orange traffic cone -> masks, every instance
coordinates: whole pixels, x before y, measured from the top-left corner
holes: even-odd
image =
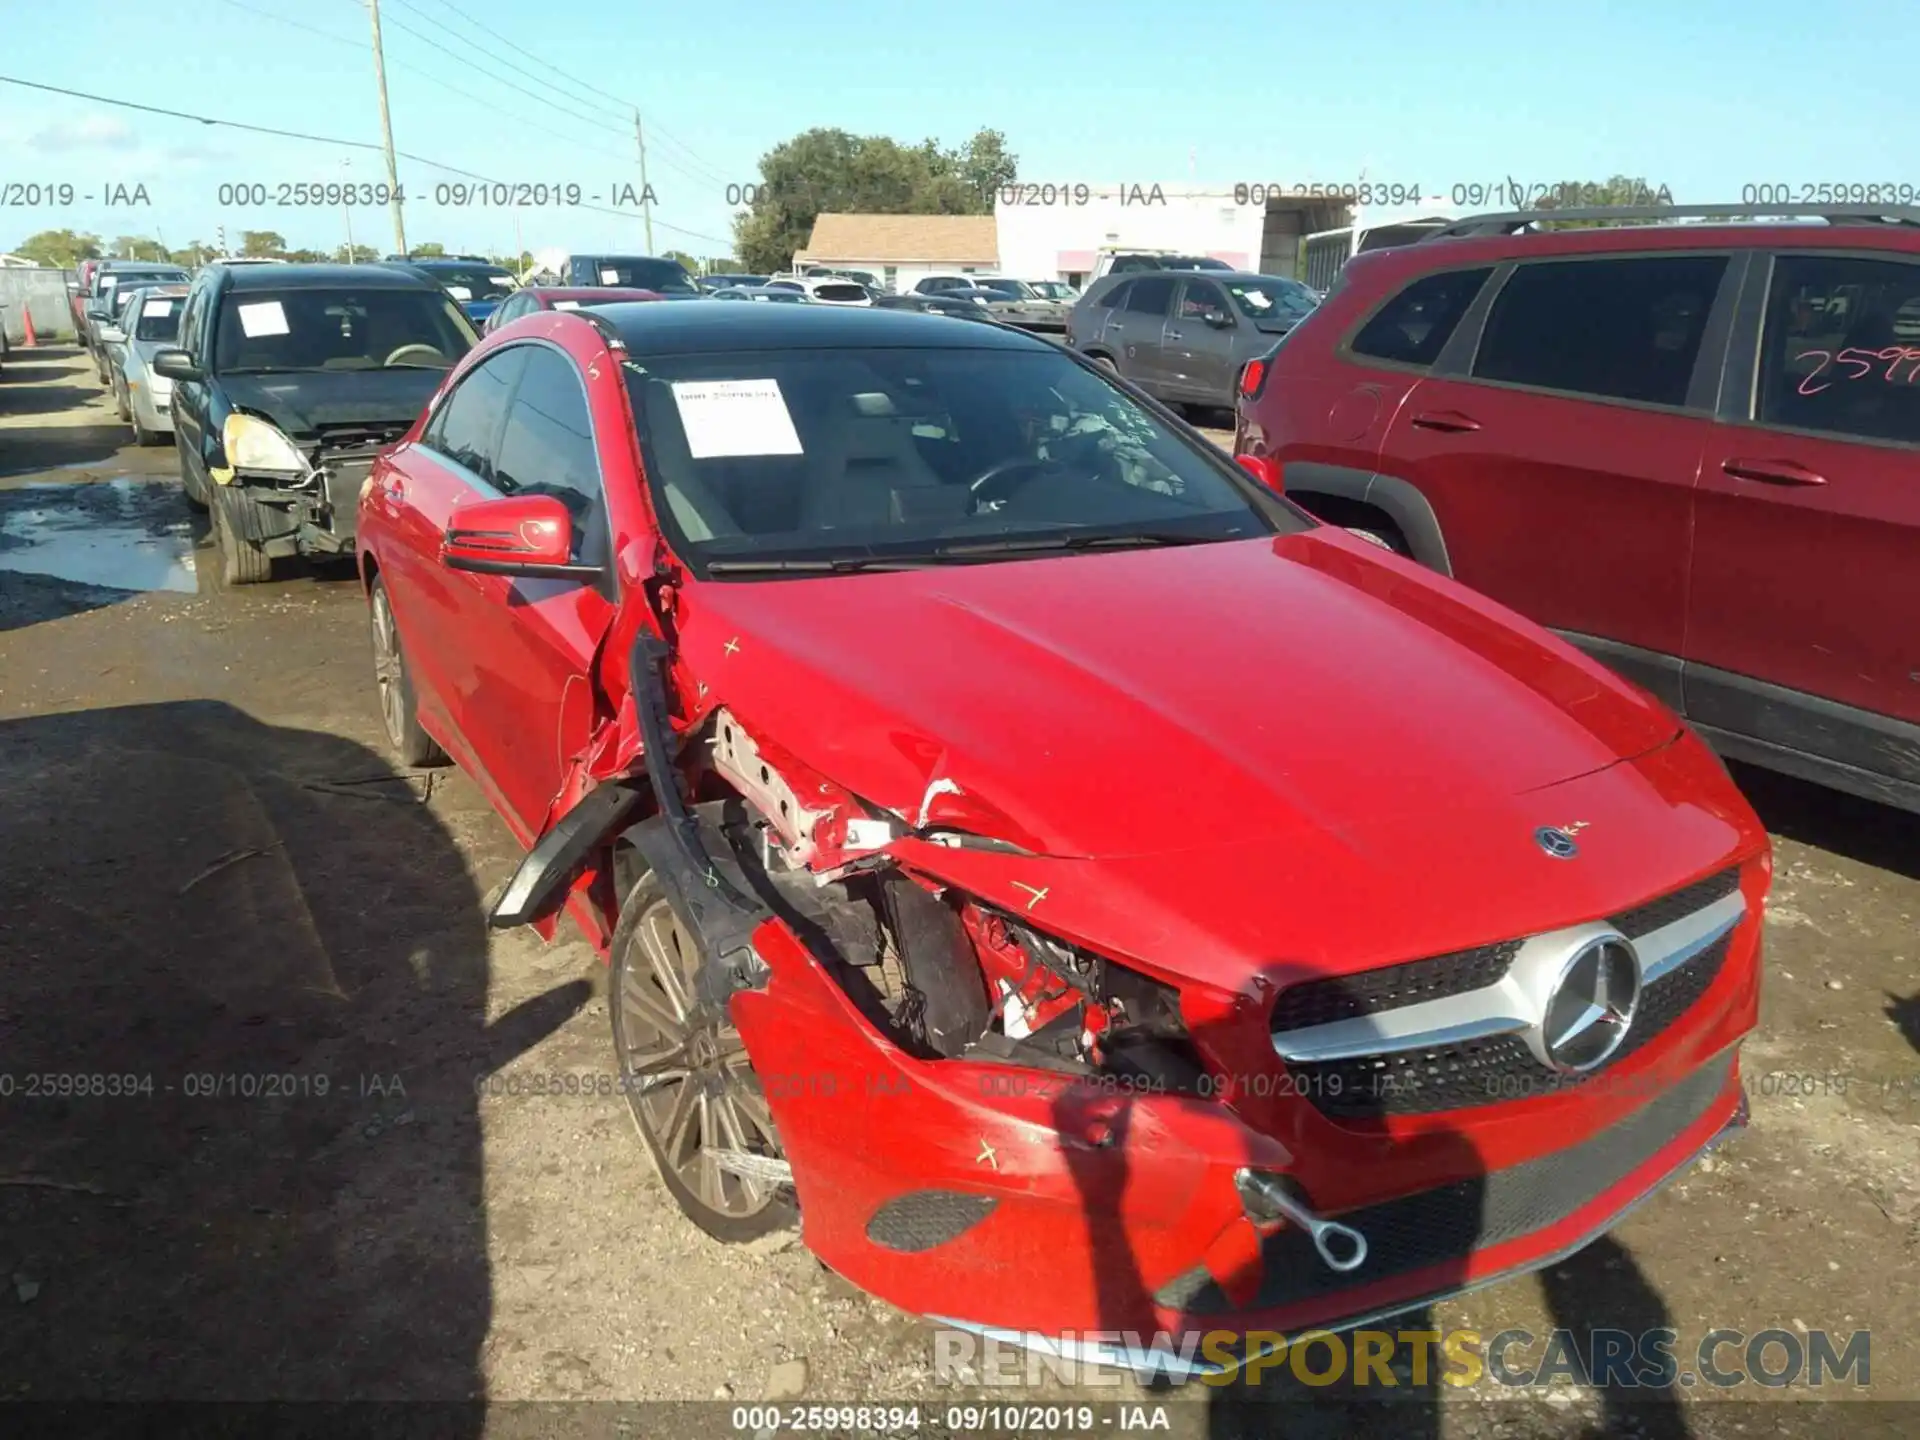
[[[37,339],[31,313],[31,305],[23,306],[24,339],[22,348],[27,349],[37,348]]]

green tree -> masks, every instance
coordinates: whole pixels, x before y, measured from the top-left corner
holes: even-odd
[[[840,129],[814,128],[774,147],[759,161],[761,178],[750,210],[734,218],[736,249],[741,260],[755,271],[780,270],[806,242],[820,213],[919,214],[991,214],[995,190],[1017,176],[1017,158],[1006,149],[1005,138],[997,131],[983,130],[958,149],[944,149],[932,138],[910,148],[886,136],[857,136]]]
[[[426,242],[410,246],[410,254],[416,258],[427,258],[444,257],[447,252],[442,244],[435,242]]]
[[[366,263],[378,260],[379,254],[375,247],[356,243],[350,248],[346,245],[337,246],[327,258],[333,263]]]
[[[241,232],[240,256],[251,258],[283,258],[287,247],[284,236],[277,232],[246,230]]]
[[[133,260],[167,261],[170,253],[156,240],[143,237],[123,235],[115,238],[108,250],[111,258]]]
[[[326,261],[330,258],[326,252],[303,248],[286,251],[283,258],[296,263],[321,263]]]
[[[167,258],[171,263],[191,267],[197,267],[213,254],[213,247],[201,240],[193,239],[186,246],[169,251]]]
[[[703,273],[702,263],[694,257],[682,251],[670,249],[665,251],[663,257],[677,262],[691,275],[697,276]]]
[[[1549,193],[1532,200],[1533,209],[1547,210],[1660,205],[1675,204],[1670,187],[1643,178],[1615,175],[1603,182],[1564,182],[1549,188]],[[1632,221],[1610,220],[1569,220],[1550,222],[1542,227],[1553,229],[1600,228],[1636,223]]]
[[[98,235],[76,232],[70,229],[41,231],[29,237],[18,246],[15,253],[40,265],[58,268],[73,268],[80,260],[101,257],[101,239]]]

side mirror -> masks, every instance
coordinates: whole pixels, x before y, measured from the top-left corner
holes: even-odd
[[[97,332],[98,338],[103,344],[123,344],[127,342],[127,336],[121,328],[115,325],[107,324],[100,327]]]
[[[1284,481],[1280,464],[1270,457],[1241,454],[1234,457],[1237,463],[1258,481],[1277,494],[1284,494]]]
[[[1206,324],[1215,329],[1231,328],[1234,323],[1232,317],[1225,312],[1217,309],[1207,311],[1203,317]]]
[[[201,378],[201,372],[188,352],[182,349],[171,348],[157,351],[150,362],[150,367],[155,374],[172,380],[192,382]]]
[[[470,503],[456,508],[449,519],[440,550],[441,563],[453,570],[528,578],[591,578],[601,574],[601,567],[573,563],[573,521],[564,503],[550,495],[519,495]]]

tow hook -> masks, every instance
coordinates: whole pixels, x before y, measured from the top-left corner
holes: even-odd
[[[1319,1216],[1291,1193],[1283,1176],[1243,1168],[1235,1173],[1235,1183],[1250,1219],[1266,1223],[1285,1219],[1307,1231],[1320,1257],[1333,1271],[1345,1273],[1358,1269],[1366,1262],[1368,1251],[1366,1238],[1354,1228]]]

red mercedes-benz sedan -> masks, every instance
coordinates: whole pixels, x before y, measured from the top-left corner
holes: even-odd
[[[1658,702],[1543,630],[1443,577],[1295,509],[1259,460],[1236,466],[1160,405],[1060,347],[1016,331],[917,314],[810,307],[638,304],[526,316],[477,345],[366,483],[357,533],[385,727],[404,761],[460,763],[529,851],[491,915],[550,935],[564,907],[607,958],[618,1083],[673,1198],[706,1232],[739,1241],[791,1223],[827,1265],[893,1303],[967,1326],[1056,1336],[1089,1329],[1292,1331],[1392,1313],[1579,1248],[1744,1118],[1736,1048],[1756,1021],[1761,917],[1772,869],[1767,836],[1712,754]]]

